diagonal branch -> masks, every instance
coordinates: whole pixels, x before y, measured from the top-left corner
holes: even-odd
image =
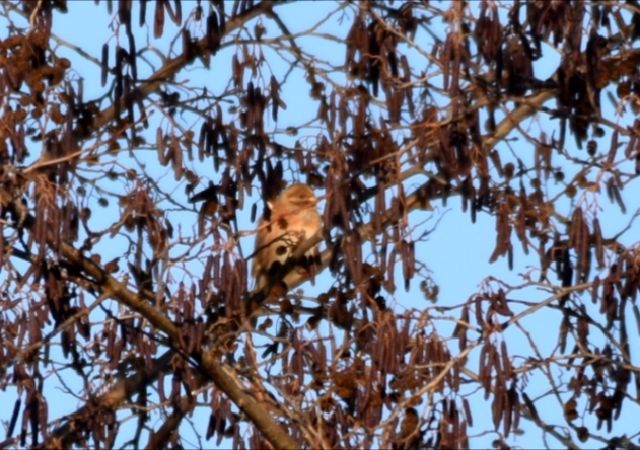
[[[171,415],[166,420],[159,429],[152,433],[145,448],[150,450],[158,448],[168,448],[167,444],[173,433],[176,433],[179,426],[185,416],[191,408],[189,406],[189,402],[187,398],[183,397],[179,401]]]
[[[176,350],[180,352],[180,330],[169,318],[156,309],[144,294],[134,292],[72,246],[66,243],[61,243],[58,248],[60,255],[92,281],[97,290],[105,297],[111,297],[140,314],[154,326],[169,337],[169,344],[175,349],[168,352],[156,361],[149,373],[141,372],[130,378],[124,379],[117,383],[108,393],[97,399],[97,405],[113,409],[122,403],[141,385],[158,376],[159,372],[167,365]],[[272,417],[269,411],[251,395],[247,391],[232,368],[224,366],[218,358],[218,352],[199,349],[195,349],[189,356],[195,360],[199,369],[246,414],[253,424],[275,448],[296,448],[299,446]],[[91,408],[96,406],[95,400],[70,416],[65,425],[53,432],[44,444],[44,448],[57,447],[59,443],[67,442],[71,444],[77,430],[74,424],[91,414]],[[34,225],[33,216],[27,216],[22,223],[27,229]],[[54,246],[55,238],[53,231],[47,234],[47,244]]]
[[[246,389],[240,382],[236,373],[229,367],[225,367],[219,360],[216,352],[197,349],[190,356],[195,359],[202,370],[248,417],[259,431],[277,448],[295,448],[299,446],[271,416],[268,410],[263,407],[254,397],[247,393]],[[180,331],[169,319],[145,299],[130,290],[70,245],[63,242],[60,248],[61,254],[92,278],[104,294],[114,297],[118,301],[139,313],[148,320],[152,325],[166,333],[176,348],[180,349]]]
[[[146,97],[150,94],[155,91],[164,83],[193,61],[186,53],[181,53],[177,57],[167,60],[160,69],[150,76],[147,80],[143,81],[138,89],[138,94]],[[227,33],[239,28],[252,19],[269,12],[276,4],[270,1],[262,1],[252,8],[243,13],[228,19],[225,24],[224,32]],[[116,107],[113,105],[101,111],[94,119],[92,126],[93,130],[97,130],[104,126],[115,118]],[[196,43],[196,48],[199,55],[205,55],[210,53],[213,49],[208,48],[208,39],[206,35]],[[124,97],[120,101],[120,109],[124,109]],[[283,4],[288,2],[282,1],[277,4]]]

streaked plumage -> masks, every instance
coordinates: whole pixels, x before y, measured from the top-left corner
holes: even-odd
[[[267,284],[269,270],[276,261],[284,265],[300,245],[322,231],[322,220],[316,209],[317,200],[311,188],[303,183],[295,183],[283,191],[273,202],[269,202],[271,213],[267,221],[263,217],[260,221],[256,238],[256,249],[253,264],[253,274],[256,280],[256,288],[261,289]],[[318,252],[315,246],[306,252],[305,256],[312,256]]]

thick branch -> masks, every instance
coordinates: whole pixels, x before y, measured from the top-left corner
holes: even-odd
[[[249,394],[239,381],[237,375],[229,368],[224,367],[213,352],[198,349],[191,357],[200,362],[203,371],[248,417],[260,432],[277,448],[297,448],[298,446],[271,416],[269,412]],[[65,257],[94,279],[104,294],[112,296],[122,303],[141,314],[153,325],[168,335],[175,346],[179,349],[179,330],[167,317],[149,303],[146,299],[142,298],[104,271],[89,259],[81,255],[79,251],[67,244],[62,243],[60,251]]]
[[[186,398],[181,398],[178,404],[174,409],[174,410],[164,423],[156,432],[152,433],[145,448],[150,450],[158,448],[167,448],[167,442],[170,439],[172,434],[176,432],[182,420],[188,411],[189,407],[188,404],[188,399]]]

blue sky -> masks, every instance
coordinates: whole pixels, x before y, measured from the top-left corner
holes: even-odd
[[[421,224],[415,233],[435,227],[424,242],[417,243],[416,257],[427,265],[433,279],[440,287],[439,303],[433,306],[424,300],[415,281],[409,293],[400,288],[387,300],[399,311],[409,308],[425,309],[462,304],[482,287],[497,285],[487,277],[494,277],[514,285],[523,284],[523,275],[539,264],[536,255],[524,255],[516,242],[515,269],[509,272],[505,257],[490,265],[488,261],[495,245],[495,220],[486,214],[479,214],[476,223],[472,224],[467,213],[461,212],[460,198],[449,198],[447,206],[435,201],[433,211],[414,213],[411,218],[412,224]],[[68,14],[55,14],[54,33],[65,41],[72,42],[90,54],[99,55],[102,44],[110,39],[110,48],[114,46],[113,30],[108,27],[115,19],[107,14],[106,4],[96,6],[91,2],[70,2]],[[289,75],[283,98],[288,107],[280,113],[278,124],[267,121],[267,128],[280,130],[281,142],[291,144],[298,138],[307,145],[313,142],[318,131],[311,129],[295,137],[287,137],[286,127],[315,117],[317,106],[308,96],[308,88],[300,70]],[[205,87],[214,92],[223,90],[229,78],[227,61],[236,49],[230,47],[220,51],[212,61],[211,68],[207,70],[197,61],[178,76],[176,82],[187,80],[191,85]],[[598,212],[605,234],[610,235],[624,226],[635,211],[640,191],[636,182],[624,193],[630,213],[623,214],[601,194],[582,200]],[[554,312],[541,311],[520,321],[523,327],[531,331],[542,354],[550,355],[556,344],[560,316]],[[294,32],[306,29],[334,8],[331,2],[289,4],[279,9],[283,19]],[[489,447],[495,438],[491,422],[488,403],[477,394],[473,397],[474,425],[469,432],[474,448]],[[60,52],[72,60],[73,69],[83,81],[85,99],[102,95],[99,67],[61,46]],[[184,200],[184,180],[176,184],[170,169],[157,166],[155,152],[136,152],[135,157],[165,190]],[[299,41],[303,49],[318,55],[318,59],[340,64],[344,58],[344,50],[323,40],[306,38]],[[511,435],[509,442],[522,448],[537,448],[546,444],[553,447],[559,444],[552,438],[546,443],[535,427],[521,419],[522,435]],[[495,339],[508,341],[511,355],[531,353],[526,334],[514,327]],[[502,155],[513,152],[526,161],[533,159],[533,147],[515,132],[510,138],[519,138],[497,146]],[[163,39],[155,40],[151,29],[136,30],[138,48],[147,40],[162,52],[171,45],[167,38],[175,28],[167,20]],[[545,48],[545,57],[536,63],[535,72],[540,80],[554,72],[560,57],[554,49]],[[49,416],[60,416],[78,407],[64,395],[58,396],[54,387],[49,398]],[[549,423],[562,423],[562,410],[558,400],[551,397],[542,402],[541,413]],[[630,435],[638,430],[634,418],[639,411],[625,403],[622,419],[615,424],[614,431],[623,430]],[[350,19],[336,14],[316,31],[344,35],[350,24]],[[527,393],[533,398],[550,390],[546,378],[539,372],[533,372],[528,378]],[[103,260],[108,260],[121,254],[126,241],[118,236],[100,249]],[[93,222],[98,229],[102,220],[107,219],[102,227],[108,226],[120,207],[112,202],[102,213],[94,215]],[[257,196],[247,200],[240,218],[239,229],[250,230],[256,226],[249,220],[251,205],[260,201]],[[276,75],[284,74],[288,68],[273,51],[265,50],[269,68]],[[541,301],[550,295],[542,289],[527,288],[518,293],[523,301]],[[524,124],[525,129],[554,129],[547,116],[540,115]],[[195,260],[191,266],[174,272],[175,282],[187,280],[203,266]],[[420,53],[407,49],[413,65],[424,64],[427,74],[436,70]],[[194,215],[173,216],[187,235],[195,227]],[[603,95],[603,110],[622,125],[629,125],[629,114],[619,118]],[[458,315],[455,311],[450,321],[439,321],[438,332],[443,336],[449,336]],[[203,186],[208,178],[216,179],[209,166],[193,163],[191,167],[203,177]],[[313,293],[332,281],[328,272],[316,279],[316,287],[305,286],[306,293]],[[182,124],[197,133],[200,123],[196,117],[180,117]],[[195,427],[203,434],[208,420],[208,413],[194,416]],[[189,424],[185,422],[180,431],[188,442],[197,445]],[[622,240],[630,245],[636,241],[638,226],[634,225]],[[250,254],[254,237],[248,236],[242,240],[243,254]],[[420,31],[415,38],[416,45],[427,45],[430,37]],[[143,78],[151,73],[151,67],[138,63],[139,76]],[[151,118],[150,133],[154,132],[158,123],[167,124],[160,117]],[[0,393],[0,401],[13,403],[12,391]],[[566,143],[571,153],[579,155],[573,140],[569,138]],[[408,192],[423,179],[412,179],[407,182]],[[448,343],[453,354],[457,354],[457,343],[453,339]],[[572,206],[567,202],[558,206],[559,211],[566,212]],[[119,162],[124,165],[134,162],[123,154]],[[276,31],[273,23],[266,23],[268,35]],[[638,350],[638,336],[631,343],[633,352]],[[471,362],[478,358],[478,350],[469,355]],[[607,148],[608,135],[602,138],[602,148]],[[113,183],[113,190],[122,190],[123,186]],[[569,174],[573,169],[565,162],[557,162],[566,165]],[[147,21],[151,22],[152,13],[147,12]],[[158,65],[161,60],[152,58],[153,64]],[[209,441],[205,445],[210,448],[215,442]],[[185,13],[191,9],[187,3],[184,8]],[[566,382],[569,375],[559,375]],[[135,420],[127,422],[134,429]],[[121,33],[122,45],[127,42]],[[332,74],[339,81],[341,74]],[[437,83],[437,74],[431,81]]]

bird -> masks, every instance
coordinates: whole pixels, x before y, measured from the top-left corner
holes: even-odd
[[[316,244],[304,251],[304,255],[298,255],[302,248],[313,238],[320,235],[322,231],[322,220],[316,208],[317,199],[309,185],[297,182],[290,185],[284,190],[272,201],[267,202],[270,214],[260,220],[256,236],[254,257],[252,272],[256,282],[255,287],[259,291],[265,288],[276,274],[283,271],[282,268],[288,268],[289,264],[309,274],[307,270],[299,265],[293,258],[303,256],[307,258],[316,256],[318,251]]]

